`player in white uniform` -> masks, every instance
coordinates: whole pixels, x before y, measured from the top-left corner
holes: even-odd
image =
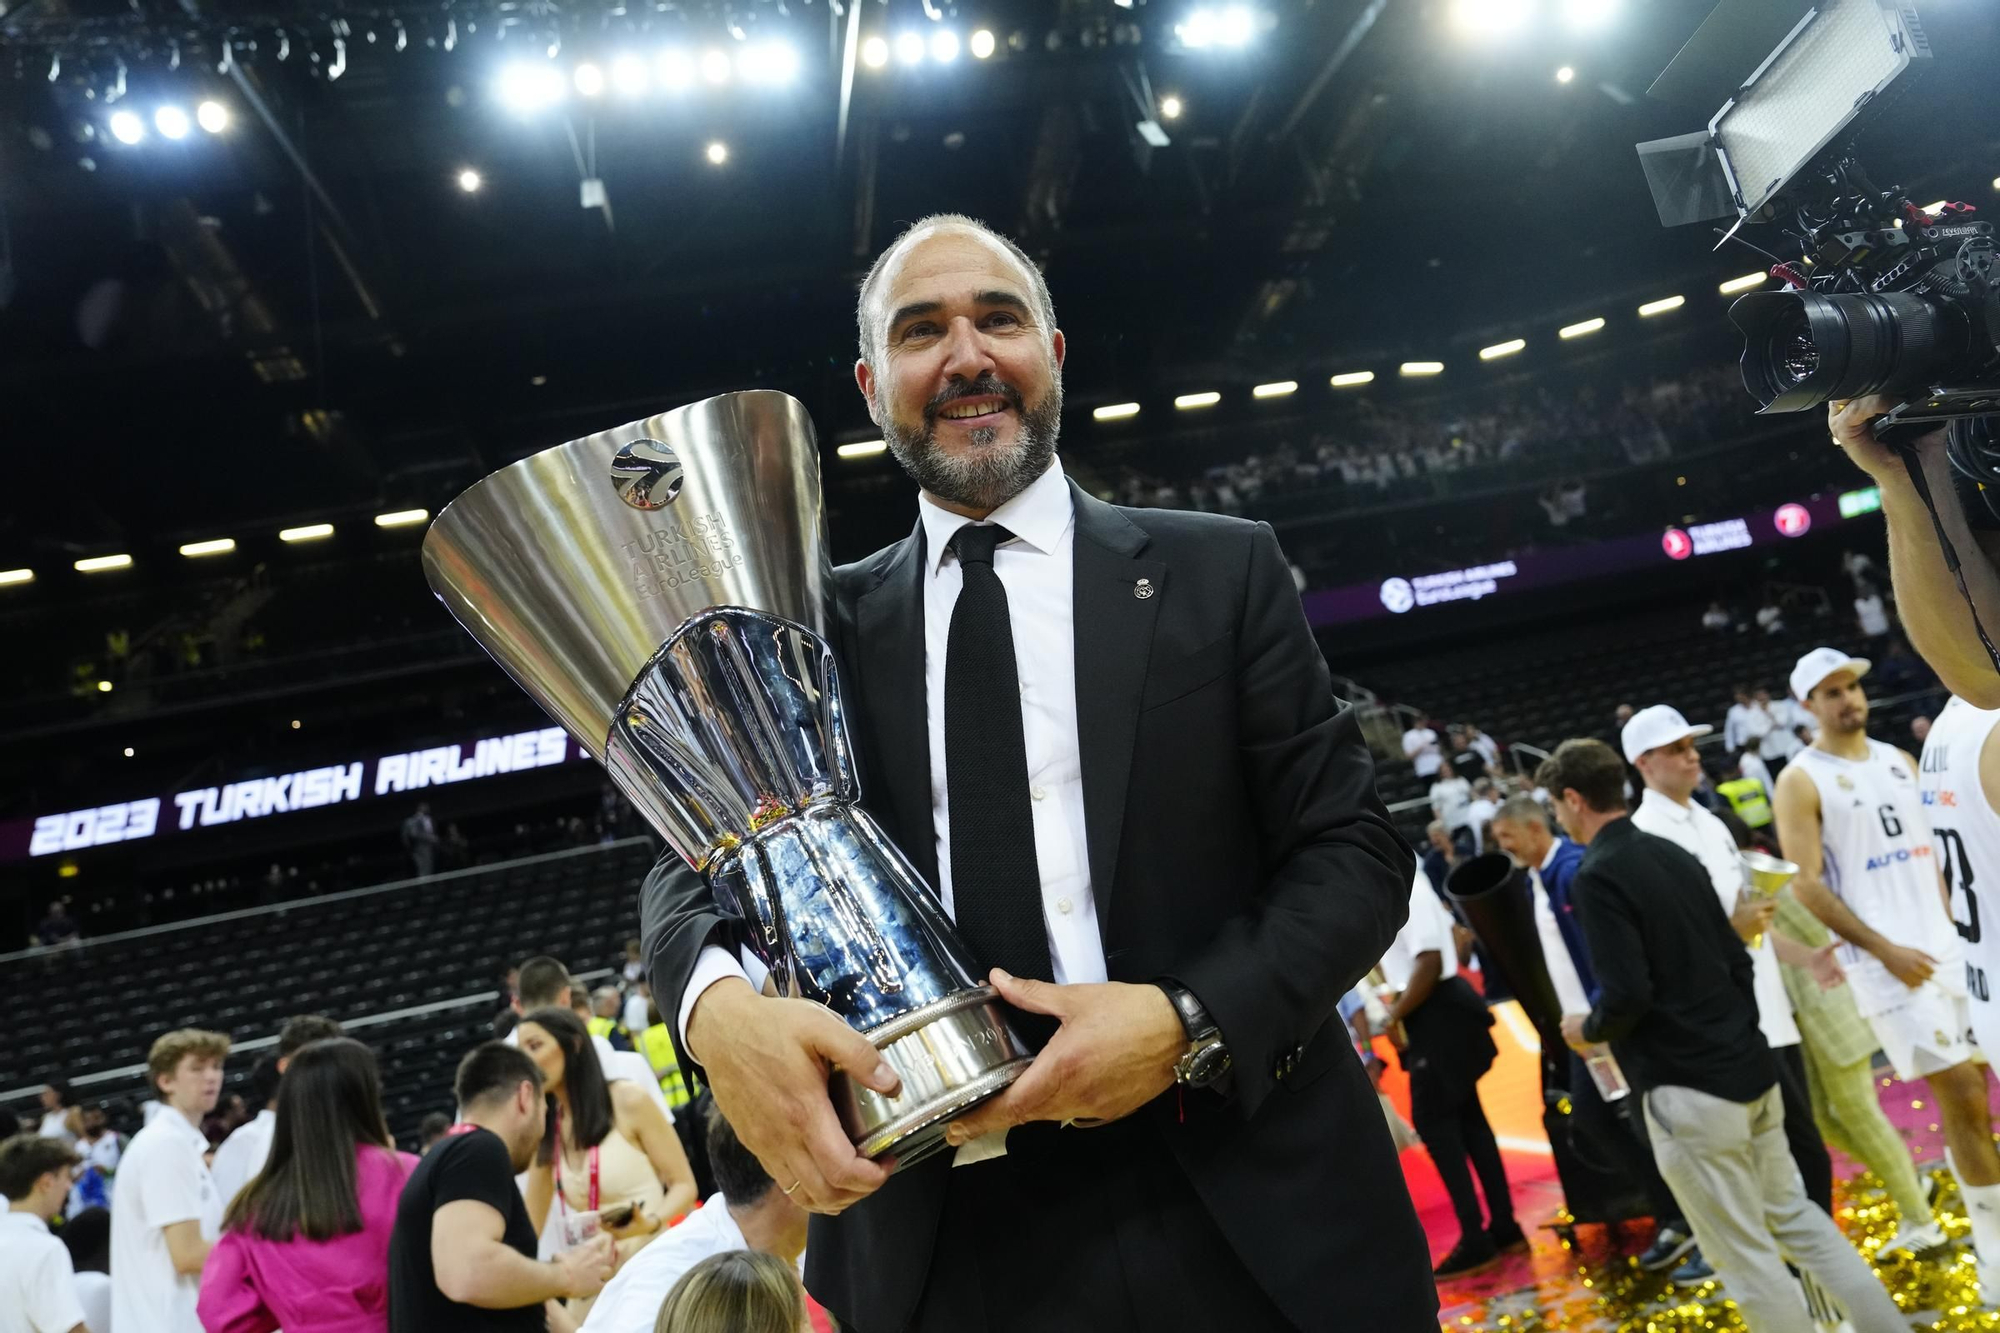
[[[1871,663],[1823,646],[1801,657],[1791,676],[1792,693],[1819,724],[1819,737],[1779,776],[1775,819],[1784,854],[1801,868],[1791,887],[1798,900],[1848,943],[1840,953],[1853,996],[1900,1079],[1929,1083],[1970,1218],[1982,1270],[2000,1275],[2000,1153],[1994,1147],[1985,1073],[1974,1057],[1959,935],[1949,911],[1918,789],[1918,765],[1907,753],[1867,737],[1868,702],[1860,682]]]
[[[2000,1055],[2000,1006],[1994,1003],[1991,980],[2000,976],[2000,919],[1991,915],[2000,904],[1992,895],[2000,886],[2000,710],[1982,710],[1953,697],[1934,720],[1922,754],[1919,775],[1921,800],[1932,837],[1933,853],[1946,883],[1952,919],[1962,942],[1972,1030],[1982,1052]],[[1986,894],[1985,915],[1979,899]]]

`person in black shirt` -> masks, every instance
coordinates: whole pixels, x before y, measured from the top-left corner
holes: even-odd
[[[1578,1051],[1606,1041],[1642,1102],[1657,1164],[1752,1333],[1812,1333],[1814,1325],[1801,1289],[1786,1272],[1787,1256],[1844,1303],[1856,1333],[1902,1333],[1907,1323],[1872,1272],[1829,1217],[1810,1202],[1788,1147],[1776,1063],[1759,1029],[1749,954],[1720,906],[1702,863],[1678,846],[1639,830],[1626,815],[1624,760],[1602,740],[1565,740],[1535,777],[1553,795],[1564,830],[1587,850],[1570,890],[1601,990],[1591,1014],[1564,1016],[1563,1035]]]
[[[546,1111],[540,1070],[525,1053],[498,1041],[475,1048],[461,1063],[454,1081],[462,1119],[423,1159],[403,1189],[390,1246],[390,1333],[543,1333],[543,1329],[574,1327],[554,1300],[595,1295],[612,1272],[612,1239],[604,1233],[544,1264],[535,1260],[538,1238],[513,1177],[529,1167],[544,1132]]]

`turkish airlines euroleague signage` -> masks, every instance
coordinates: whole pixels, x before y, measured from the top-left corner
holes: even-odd
[[[274,816],[560,764],[587,757],[561,728],[551,727],[279,774],[248,778],[230,783],[0,823],[0,861],[39,857]]]
[[[1841,522],[1838,496],[1827,496],[1749,515],[1617,539],[1530,551],[1510,558],[1454,570],[1395,576],[1382,580],[1308,592],[1302,599],[1309,618],[1317,626],[1424,612],[1429,608],[1683,562],[1699,566],[1703,557],[1803,536],[1815,526]]]

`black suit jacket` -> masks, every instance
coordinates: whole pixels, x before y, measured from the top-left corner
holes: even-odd
[[[1340,708],[1271,528],[1211,514],[1110,507],[1075,487],[1074,608],[1078,730],[1090,875],[1110,979],[1132,983],[1175,977],[1210,1010],[1234,1056],[1229,1096],[1168,1094],[1140,1110],[1263,1289],[1301,1327],[1433,1332],[1436,1306],[1427,1253],[1379,1106],[1335,1010],[1339,998],[1378,961],[1406,917],[1415,861],[1376,797],[1372,763],[1351,713]],[[866,805],[930,884],[938,882],[926,709],[923,609],[924,533],[920,523],[909,537],[837,572],[836,640]],[[812,1219],[807,1285],[834,1313],[866,1330],[903,1329],[922,1291],[951,1165],[943,1153],[897,1174],[879,1193],[833,1219]],[[654,992],[671,1022],[703,944],[742,942],[741,923],[671,851],[648,877],[642,895],[643,938]]]

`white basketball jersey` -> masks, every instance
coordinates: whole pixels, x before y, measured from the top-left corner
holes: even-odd
[[[1934,855],[1951,893],[1951,917],[1963,943],[1965,982],[1982,1048],[2000,1053],[2000,1006],[1993,1006],[1987,978],[2000,972],[2000,920],[1989,919],[2000,902],[1991,895],[2000,887],[2000,815],[1995,814],[1981,784],[1979,758],[1990,731],[2000,722],[2000,710],[1980,710],[1954,697],[1937,716],[1924,747],[1919,771],[1921,799],[1932,835]],[[1980,898],[1986,894],[1984,915]]]
[[[1961,993],[1964,981],[1959,935],[1945,909],[1915,773],[1906,758],[1892,746],[1870,739],[1866,760],[1843,760],[1815,747],[1800,752],[1792,762],[1812,777],[1821,801],[1823,880],[1861,921],[1895,943],[1923,951],[1938,962],[1933,978],[1950,993]],[[1853,945],[1843,943],[1838,951],[1860,1013],[1870,1017],[1905,1001],[1911,994],[1876,957]]]

